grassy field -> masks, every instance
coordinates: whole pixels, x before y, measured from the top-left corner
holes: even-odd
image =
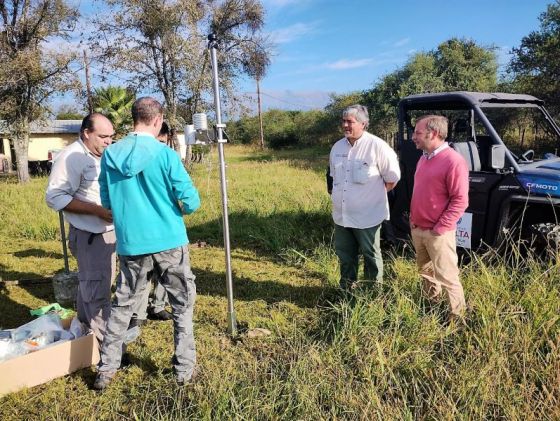
[[[191,243],[191,256],[198,292],[194,323],[201,374],[194,385],[178,389],[169,370],[172,351],[172,325],[168,322],[149,322],[138,340],[129,347],[133,364],[118,374],[115,381],[102,395],[91,390],[95,369],[86,369],[43,385],[0,398],[0,420],[46,419],[390,419],[560,419],[560,268],[555,255],[542,262],[511,247],[502,257],[494,252],[473,259],[461,269],[470,312],[465,328],[445,325],[445,307],[431,308],[423,301],[410,247],[394,253],[387,250],[385,283],[348,296],[336,289],[338,268],[332,248],[332,225],[324,178],[327,154],[319,151],[262,152],[231,146],[226,147],[235,303],[241,335],[233,340],[226,335],[226,296],[218,167],[215,153],[191,172],[204,202],[200,211],[185,218]],[[0,276],[5,280],[47,279],[34,284],[0,284],[0,327],[11,328],[30,320],[28,310],[54,301],[49,278],[63,267],[57,215],[43,204],[46,179],[34,179],[30,185],[20,186],[9,180],[0,180]],[[250,339],[243,331],[258,327],[270,329],[271,336]]]

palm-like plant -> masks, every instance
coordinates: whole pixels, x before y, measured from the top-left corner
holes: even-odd
[[[115,139],[123,137],[132,127],[132,122],[131,109],[135,99],[134,93],[125,88],[117,86],[109,86],[104,88],[99,88],[94,91],[93,103],[94,111],[104,114],[112,123],[116,134]]]

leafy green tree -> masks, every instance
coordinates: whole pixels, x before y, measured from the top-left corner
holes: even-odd
[[[521,45],[511,51],[513,56],[509,66],[508,70],[514,77],[514,85],[518,91],[535,95],[546,101],[552,111],[556,114],[560,114],[560,0],[557,0],[547,6],[547,10],[539,16],[540,29],[532,32],[521,40]]]
[[[324,110],[311,110],[300,112],[293,117],[294,123],[299,144],[306,145],[328,145],[342,137],[338,130],[328,130],[325,123],[327,122],[330,116]],[[340,115],[339,117],[339,127],[340,125]]]
[[[362,92],[352,92],[345,94],[331,94],[329,104],[324,108],[325,113],[321,122],[321,132],[323,136],[334,136],[335,141],[336,140],[340,139],[343,135],[341,122],[343,109],[351,105],[364,103],[364,96]]]
[[[211,107],[205,101],[211,100],[212,82],[209,56],[207,48],[207,35],[211,32],[216,34],[220,43],[219,48],[220,80],[224,99],[232,98],[235,79],[241,74],[253,68],[248,58],[258,56],[262,59],[267,58],[259,32],[264,24],[264,9],[259,0],[106,0],[110,12],[95,21],[101,36],[96,35],[92,43],[93,49],[104,66],[128,75],[127,84],[137,90],[149,90],[161,94],[165,101],[166,117],[172,130],[185,121],[179,121],[178,114],[179,105],[183,104],[183,111],[187,110],[186,122],[190,122],[193,113],[204,111]]]
[[[129,90],[125,88],[117,86],[110,86],[103,88],[99,88],[94,91],[93,100],[94,111],[104,114],[113,124],[116,135],[116,140],[125,135],[132,128],[132,117],[131,112],[132,106],[135,100],[135,94]]]
[[[62,105],[58,110],[55,116],[56,120],[79,120],[83,119],[84,115],[84,112],[80,112],[70,105]]]
[[[463,90],[468,91],[491,91],[497,86],[497,61],[494,47],[485,47],[478,45],[473,40],[453,38],[442,43],[433,51],[416,53],[404,66],[385,76],[370,90],[364,92],[364,101],[370,110],[371,130],[377,133],[390,133],[396,131],[396,113],[398,101],[403,97],[414,94],[430,92],[439,92]]]
[[[473,40],[459,39],[454,38],[439,45],[434,54],[437,75],[441,78],[441,87],[447,91],[455,91],[459,90],[468,91],[490,91],[496,86],[497,80],[497,63],[495,51],[495,46],[483,47],[476,44]]]
[[[68,5],[65,0],[1,0],[0,6],[0,119],[6,120],[8,134],[13,139],[16,157],[18,180],[23,183],[29,180],[28,162],[29,130],[31,121],[42,118],[48,112],[47,101],[54,96],[79,87],[79,82],[71,65],[78,56],[73,52],[48,49],[45,44],[49,40],[67,38],[74,27],[78,14],[77,9]]]

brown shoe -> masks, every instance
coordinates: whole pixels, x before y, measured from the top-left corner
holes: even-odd
[[[98,372],[93,387],[95,390],[102,391],[109,385],[116,373],[115,371],[109,371],[105,372]]]

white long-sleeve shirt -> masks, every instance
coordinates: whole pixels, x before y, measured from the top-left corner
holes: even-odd
[[[330,173],[333,178],[333,188],[331,196],[333,206],[332,213],[335,224],[345,227],[364,229],[378,225],[384,220],[389,218],[389,208],[385,183],[397,183],[400,178],[400,168],[396,154],[388,144],[377,136],[365,132],[352,146],[346,138],[337,141],[332,148],[330,155]]]
[[[46,201],[48,206],[57,211],[64,209],[74,198],[84,202],[94,203],[101,206],[100,192],[98,179],[100,172],[100,159],[90,152],[80,139],[60,151],[55,161],[50,175],[46,193]],[[64,211],[65,219],[75,228],[93,233],[101,233],[113,230],[113,225],[94,215],[73,213]]]

